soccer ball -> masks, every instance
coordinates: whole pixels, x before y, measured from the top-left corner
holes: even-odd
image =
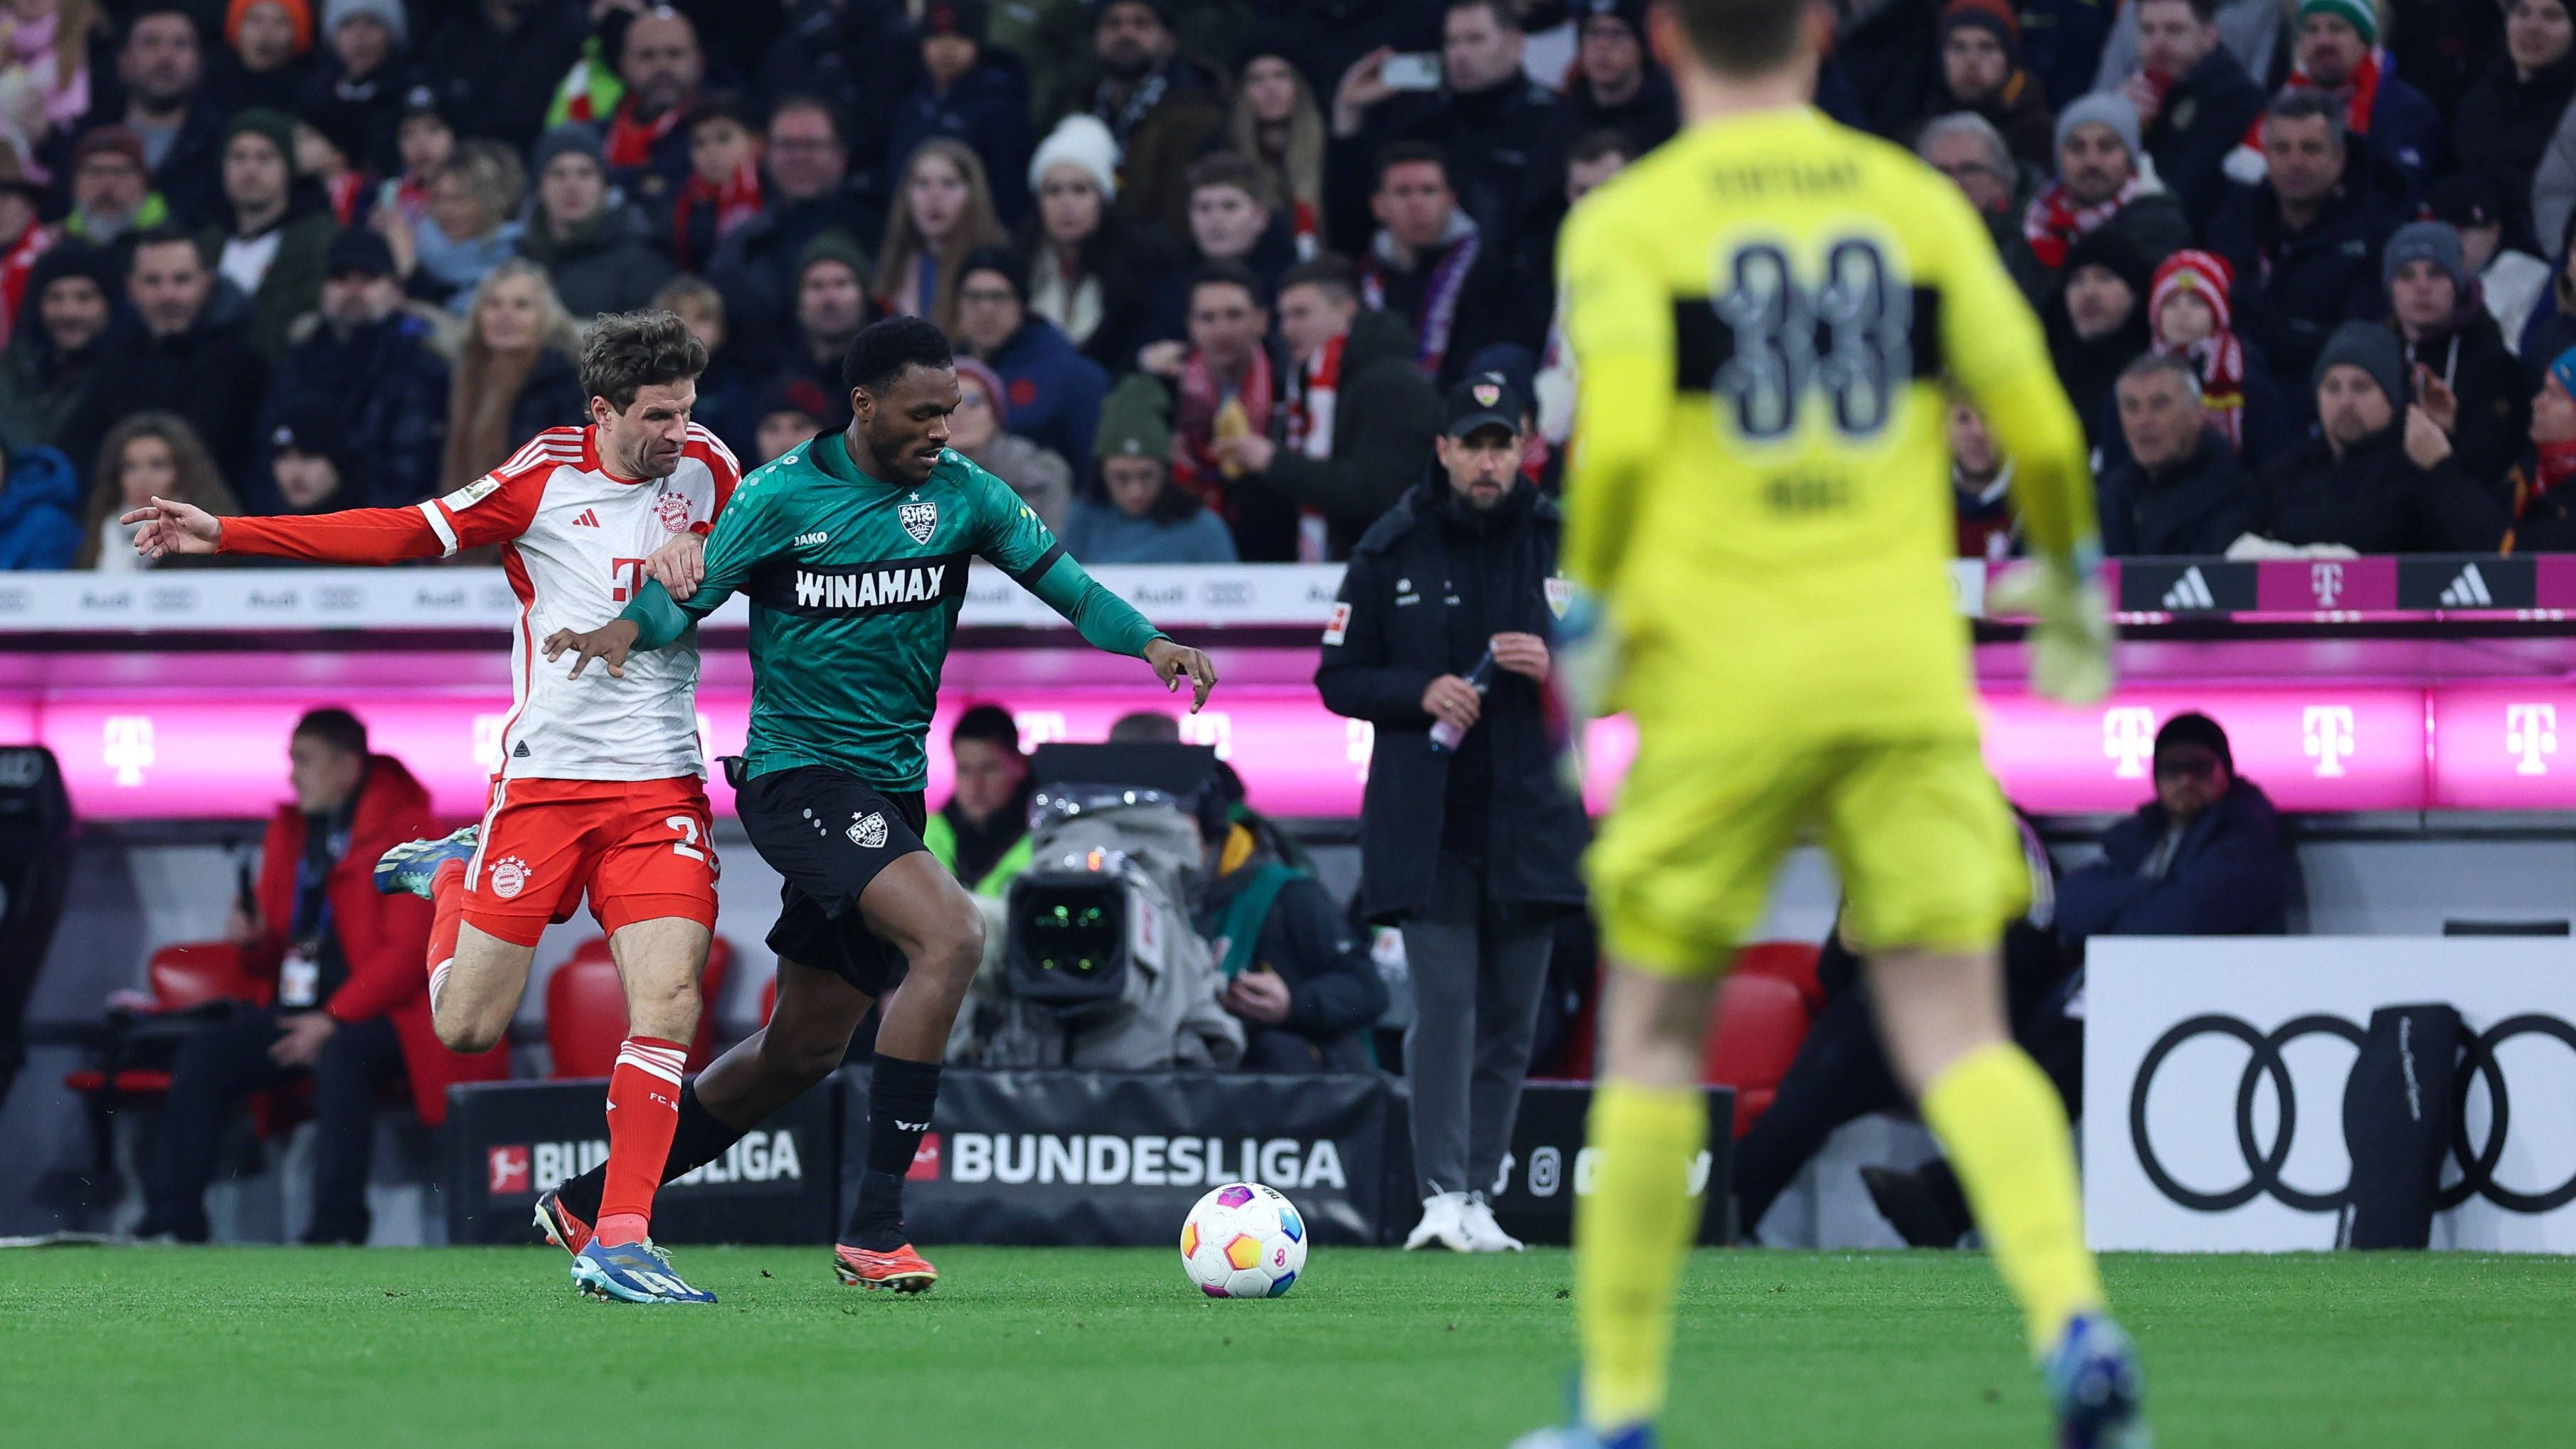
[[[1234,1183],[1219,1187],[1202,1197],[1189,1213],[1181,1231],[1180,1248],[1185,1272],[1205,1295],[1218,1298],[1274,1298],[1286,1294],[1296,1281],[1305,1262],[1307,1229],[1299,1213],[1284,1195],[1262,1184]]]

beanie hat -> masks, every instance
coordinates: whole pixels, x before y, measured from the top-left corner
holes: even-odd
[[[867,284],[869,269],[864,252],[846,233],[837,229],[828,229],[818,235],[799,252],[793,274],[796,286],[800,290],[807,270],[821,262],[830,261],[842,263],[859,279],[863,290]]]
[[[2209,749],[2233,776],[2234,770],[2231,747],[2223,728],[2209,716],[2195,711],[2177,715],[2165,722],[2156,733],[2154,744],[2155,753],[2160,756],[2169,746],[2187,744],[2201,745]]]
[[[2383,250],[2383,286],[2392,285],[2405,264],[2419,260],[2430,261],[2449,276],[2456,289],[2465,291],[2467,280],[2464,247],[2458,231],[2449,223],[2441,221],[2419,221],[2402,227],[2392,235]]]
[[[310,456],[327,458],[341,475],[344,488],[353,483],[357,458],[339,407],[326,403],[308,400],[285,404],[267,439],[272,453],[291,451]]]
[[[2467,173],[2458,173],[2434,185],[2427,194],[2423,210],[2426,217],[2446,222],[2460,230],[2501,225],[2499,205],[2494,187],[2481,178]]]
[[[394,47],[399,50],[408,46],[408,17],[402,0],[326,0],[324,32],[335,33],[346,20],[363,16],[375,18],[387,26],[392,33]]]
[[[966,277],[977,272],[989,272],[1000,276],[1010,287],[1015,297],[1023,306],[1027,305],[1029,289],[1025,264],[1017,254],[1008,248],[996,244],[974,248],[959,262],[958,283],[962,286]]]
[[[368,114],[358,106],[344,101],[327,89],[309,93],[300,101],[296,111],[297,121],[323,136],[354,166],[363,166],[367,153]]]
[[[2576,397],[2576,347],[2572,347],[2557,356],[2548,366],[2547,373],[2572,395]],[[43,276],[43,260],[39,259],[36,275]]]
[[[109,124],[90,131],[75,144],[72,154],[72,167],[75,172],[91,158],[103,154],[112,154],[126,158],[139,169],[149,172],[150,168],[144,144],[136,132],[121,124]]]
[[[2189,293],[2203,300],[2214,313],[2216,331],[2232,330],[2231,292],[2233,267],[2222,257],[2208,251],[2188,249],[2173,253],[2154,271],[2148,314],[2152,331],[2167,301],[2175,295]]]
[[[244,134],[256,134],[273,143],[287,163],[291,175],[295,170],[293,136],[295,118],[284,112],[263,107],[254,107],[237,112],[231,119],[224,132],[224,144],[227,150],[232,141]]]
[[[988,14],[984,0],[930,0],[921,12],[920,33],[923,37],[950,35],[959,36],[980,45],[986,38]]]
[[[996,427],[1007,427],[1009,405],[1006,388],[999,374],[984,361],[961,355],[955,358],[955,369],[961,381],[972,380],[980,387],[992,410]]]
[[[2062,151],[2071,132],[2079,125],[2094,123],[2105,125],[2115,133],[2134,160],[2142,154],[2141,128],[2136,108],[2123,96],[2114,92],[2094,92],[2078,99],[2059,114],[2054,133],[2054,147]]]
[[[1162,384],[1149,374],[1135,373],[1123,381],[1104,398],[1094,444],[1095,457],[1146,457],[1169,461],[1173,435],[1168,416],[1168,400]]]
[[[2382,325],[2361,321],[2347,321],[2331,335],[2319,355],[2311,375],[2311,389],[2320,385],[2328,369],[2345,364],[2363,369],[2378,384],[2393,408],[2401,412],[2412,399],[2403,350],[2395,335]]]
[[[599,128],[586,122],[573,121],[554,126],[539,137],[531,154],[530,177],[541,178],[553,160],[568,154],[584,156],[605,171],[605,141]]]
[[[34,259],[23,295],[32,302],[40,302],[46,289],[56,281],[74,277],[87,278],[111,301],[122,296],[122,277],[113,254],[105,249],[66,240],[49,248]],[[36,309],[31,305],[28,310],[31,316]]]
[[[2104,268],[2118,277],[2140,298],[2148,298],[2152,290],[2153,270],[2142,252],[2130,238],[2115,228],[2101,227],[2078,239],[2067,251],[2063,274],[2069,277],[2087,266]]]
[[[333,236],[326,250],[324,273],[325,278],[337,278],[353,274],[382,278],[393,278],[399,275],[389,244],[373,227],[352,226],[343,229]]]
[[[300,58],[311,50],[314,40],[314,20],[310,0],[229,0],[222,34],[227,46],[238,50],[240,26],[247,11],[261,3],[275,4],[286,13],[294,29],[293,53]]]
[[[1092,177],[1106,199],[1117,196],[1116,169],[1121,155],[1118,145],[1105,123],[1088,114],[1079,113],[1067,116],[1038,146],[1029,165],[1028,182],[1031,191],[1036,192],[1046,172],[1059,164],[1076,165]]]
[[[1623,23],[1640,42],[1645,41],[1648,0],[1575,0],[1567,7],[1578,29],[1593,18],[1610,18]],[[2001,0],[1978,0],[1978,3],[1998,4]]]
[[[1939,37],[1944,43],[1954,30],[1963,27],[1974,27],[1987,30],[1994,35],[2014,65],[2021,65],[2021,40],[2018,19],[2005,0],[1950,0],[1943,10],[1939,22]]]
[[[2300,0],[2296,16],[2301,23],[2313,16],[2324,15],[2345,21],[2355,29],[2365,45],[2377,45],[2379,31],[2379,18],[2375,0]]]

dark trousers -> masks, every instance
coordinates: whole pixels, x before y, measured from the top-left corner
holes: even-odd
[[[1750,1235],[1778,1197],[1838,1127],[1871,1113],[1900,1109],[1909,1105],[1886,1060],[1865,989],[1855,984],[1831,999],[1818,1015],[1779,1085],[1773,1104],[1736,1145],[1732,1169],[1742,1231]],[[2063,1011],[2076,982],[2070,978],[2045,994],[2017,1025],[2015,1037],[2064,1096],[2070,1117],[2080,1117],[2083,1023]]]
[[[1553,935],[1553,920],[1509,911],[1488,899],[1482,867],[1445,851],[1438,861],[1427,911],[1399,922],[1415,999],[1415,1019],[1406,1036],[1405,1065],[1411,1092],[1411,1128],[1421,1194],[1492,1190],[1502,1170],[1530,1054]]]
[[[182,1241],[202,1242],[210,1233],[203,1203],[226,1127],[242,1103],[255,1093],[290,1085],[307,1075],[307,1069],[281,1067],[268,1057],[285,1012],[266,1007],[244,1012],[191,1038],[180,1050],[158,1126],[148,1179],[145,1235],[168,1233]],[[373,1138],[373,1114],[381,1088],[404,1072],[399,1035],[390,1019],[340,1024],[308,1070],[313,1087],[316,1158],[313,1218],[303,1240],[312,1243],[364,1243],[371,1223],[365,1196]]]

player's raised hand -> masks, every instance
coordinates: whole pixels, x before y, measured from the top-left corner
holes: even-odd
[[[1180,645],[1166,638],[1157,638],[1146,645],[1144,657],[1170,692],[1177,690],[1184,676],[1195,687],[1191,711],[1194,715],[1203,707],[1218,680],[1217,670],[1208,656],[1200,650]]]
[[[567,678],[579,679],[587,665],[594,659],[602,661],[611,677],[623,679],[623,665],[640,632],[639,626],[630,620],[616,619],[598,628],[583,632],[560,628],[546,640],[544,646],[545,657],[551,662],[567,651],[578,651]]]
[[[172,555],[207,555],[215,553],[220,535],[220,520],[197,506],[154,497],[146,506],[122,514],[119,523],[140,528],[133,541],[138,554],[150,560]]]
[[[2028,679],[2035,692],[2062,703],[2089,704],[2108,696],[2116,677],[2111,650],[2116,638],[2103,585],[2065,564],[2042,563],[2024,566],[1997,579],[1986,595],[1989,615],[2030,619]]]
[[[647,578],[661,582],[674,601],[685,602],[693,595],[704,576],[704,546],[701,536],[693,532],[686,532],[675,536],[644,563]]]

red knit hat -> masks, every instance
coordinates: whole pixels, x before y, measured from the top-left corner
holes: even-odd
[[[2207,251],[2186,249],[2173,253],[2155,270],[2148,307],[2151,330],[2169,298],[2185,291],[2198,296],[2213,310],[2216,331],[2232,331],[2230,292],[2233,280],[2232,267],[2223,257]]]
[[[1992,31],[2017,66],[2021,61],[2021,36],[2017,16],[2007,0],[1951,0],[1943,9],[1939,23],[1939,37],[1945,41],[1952,30],[1964,25],[1972,25]]]

